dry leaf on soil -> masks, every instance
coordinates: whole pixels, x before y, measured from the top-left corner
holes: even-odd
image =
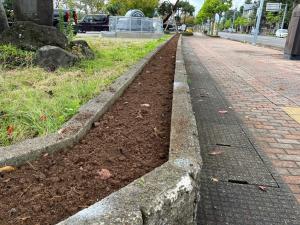
[[[16,170],[16,168],[11,166],[4,166],[6,167],[1,167],[0,169],[0,173],[3,172],[11,172]]]
[[[109,170],[105,169],[101,169],[101,170],[97,172],[100,177],[100,179],[105,180],[106,180],[112,177],[112,175]]]

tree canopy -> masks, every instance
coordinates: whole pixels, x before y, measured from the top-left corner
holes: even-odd
[[[131,9],[138,9],[142,11],[148,17],[152,17],[154,14],[157,7],[158,9],[159,4],[159,0],[121,0],[123,1],[117,0],[109,0],[107,5],[106,8],[112,15],[125,15],[125,13]]]
[[[206,0],[203,5],[196,18],[196,22],[199,23],[201,23],[207,20],[207,19],[214,20],[215,13],[216,14],[220,14],[223,12],[224,12],[228,11],[232,4],[232,1],[230,0]]]

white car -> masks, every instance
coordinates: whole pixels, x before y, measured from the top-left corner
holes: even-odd
[[[275,36],[280,38],[284,38],[288,36],[288,30],[286,29],[278,29],[275,34]]]

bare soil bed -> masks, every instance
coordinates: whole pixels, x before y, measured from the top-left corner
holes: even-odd
[[[67,149],[51,154],[46,154],[37,160],[20,167],[14,172],[0,174],[0,225],[12,224],[17,225],[44,225],[55,224],[100,200],[161,165],[168,160],[172,102],[173,84],[176,50],[178,38],[173,38],[149,63],[125,92],[124,94],[100,120],[82,141],[71,149]]]

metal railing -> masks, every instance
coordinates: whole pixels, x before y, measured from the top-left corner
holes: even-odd
[[[109,31],[112,32],[137,32],[158,33],[163,33],[163,21],[160,19],[155,18],[139,17],[135,17],[115,16],[110,16],[109,23]]]

